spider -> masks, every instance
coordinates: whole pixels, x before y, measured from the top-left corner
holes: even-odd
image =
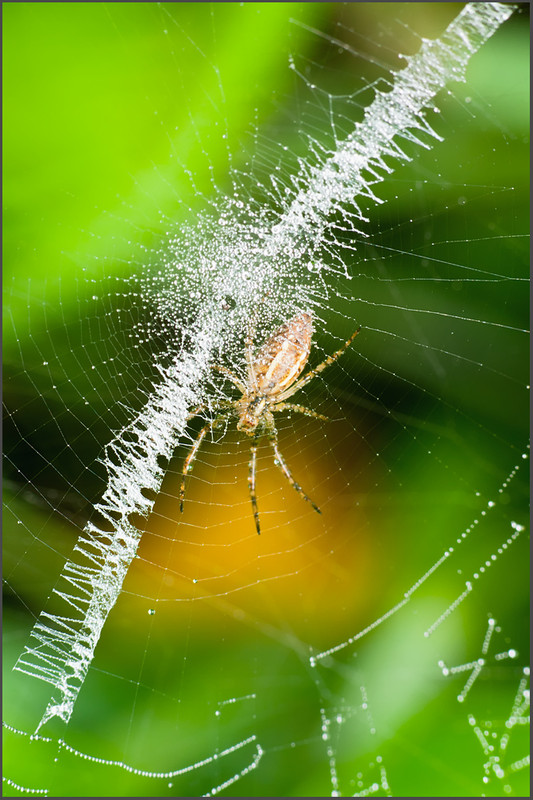
[[[293,476],[278,448],[277,431],[273,414],[277,412],[288,411],[296,412],[322,420],[328,420],[324,416],[301,405],[285,402],[344,353],[359,332],[360,328],[353,333],[343,346],[304,376],[299,378],[309,359],[313,329],[311,313],[302,313],[279,327],[254,355],[253,350],[253,335],[249,332],[245,345],[247,371],[246,382],[223,366],[214,366],[215,370],[221,373],[237,387],[241,394],[239,399],[221,402],[218,407],[223,413],[202,428],[192,446],[183,464],[180,491],[180,511],[183,512],[186,475],[191,471],[193,463],[202,442],[208,432],[219,425],[226,415],[234,414],[238,417],[237,428],[252,438],[248,482],[256,530],[261,534],[256,494],[256,457],[259,438],[266,436],[274,452],[274,461],[300,496],[311,505],[317,513],[321,513],[319,508],[304,492]],[[189,416],[189,420],[198,415],[205,406],[199,406]]]

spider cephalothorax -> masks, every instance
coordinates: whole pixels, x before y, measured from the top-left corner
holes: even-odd
[[[244,432],[252,438],[248,480],[257,534],[261,533],[255,487],[257,443],[260,436],[266,436],[274,451],[275,461],[296,491],[320,514],[320,510],[310,499],[294,479],[278,448],[276,427],[273,414],[285,410],[299,412],[325,421],[325,417],[303,406],[285,402],[289,398],[341,355],[351,343],[359,331],[355,331],[341,348],[304,376],[299,378],[307,363],[311,349],[313,327],[311,313],[304,312],[279,327],[254,355],[252,333],[247,336],[245,350],[247,373],[245,382],[225,367],[214,367],[239,389],[242,397],[233,401],[224,401],[219,407],[221,415],[203,427],[193,445],[183,465],[180,493],[180,507],[182,512],[185,487],[185,477],[192,467],[193,461],[204,437],[227,414],[238,415],[237,429]],[[196,416],[201,409],[196,409],[190,417]]]

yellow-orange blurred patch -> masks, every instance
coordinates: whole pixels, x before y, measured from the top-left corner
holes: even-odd
[[[304,438],[296,439],[294,431],[280,437],[280,446],[296,479],[323,511],[319,516],[294,490],[273,462],[272,452],[266,445],[259,450],[257,485],[262,534],[256,534],[247,484],[248,444],[230,433],[223,440],[223,445],[207,444],[188,482],[183,515],[179,511],[180,462],[165,480],[164,489],[143,537],[131,590],[165,603],[196,603],[195,616],[198,620],[198,604],[205,609],[205,625],[211,630],[214,610],[253,625],[288,625],[299,637],[313,639],[345,633],[336,627],[348,618],[351,625],[366,618],[369,594],[375,594],[378,569],[369,522],[359,500],[364,490],[352,477],[365,471],[370,456],[349,425],[334,425],[326,438],[322,429],[313,422],[307,423]]]

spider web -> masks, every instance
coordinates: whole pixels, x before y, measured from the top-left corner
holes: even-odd
[[[5,701],[6,794],[91,795],[519,795],[527,793],[528,674],[526,542],[528,446],[525,152],[525,9],[476,4],[454,24],[457,6],[406,5],[393,14],[370,4],[246,5],[115,5],[39,12],[52,37],[42,47],[52,78],[68,57],[80,102],[73,143],[67,126],[58,151],[42,133],[41,151],[58,170],[52,179],[40,162],[39,178],[57,200],[55,207],[35,190],[26,209],[13,188],[21,170],[13,155],[6,183],[8,233],[6,238]],[[361,326],[361,332],[344,355],[292,399],[329,418],[327,422],[294,414],[276,415],[280,448],[296,479],[323,512],[316,516],[276,468],[266,442],[259,449],[257,487],[262,536],[256,536],[247,484],[249,444],[230,421],[204,441],[188,480],[183,515],[178,501],[182,464],[201,427],[239,393],[209,366],[220,363],[242,374],[246,331],[253,318],[257,348],[287,318],[312,310],[315,330],[309,366],[316,366]],[[37,22],[13,6],[7,12],[7,104],[30,87],[13,51]],[[6,126],[7,151],[31,147],[30,128],[21,117]],[[87,170],[69,175],[81,152],[87,152]],[[471,55],[465,83],[456,83]]]

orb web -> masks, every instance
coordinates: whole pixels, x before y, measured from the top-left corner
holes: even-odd
[[[528,689],[524,554],[527,518],[527,237],[523,177],[525,122],[504,100],[524,86],[522,16],[499,4],[471,4],[459,15],[445,3],[435,18],[375,18],[369,5],[289,10],[249,8],[106,7],[106,36],[96,35],[104,66],[119,41],[123,58],[109,90],[87,96],[126,103],[119,89],[129,67],[151,63],[151,84],[140,87],[133,139],[149,143],[146,154],[128,153],[109,173],[95,216],[74,192],[80,219],[69,218],[64,205],[42,211],[45,222],[72,226],[54,240],[36,227],[47,273],[37,267],[22,234],[25,274],[15,269],[16,231],[8,237],[6,385],[6,590],[9,681],[5,721],[7,756],[5,791],[27,794],[297,794],[409,795],[524,792]],[[258,451],[257,492],[262,534],[257,538],[247,484],[250,444],[230,419],[206,436],[187,481],[183,514],[178,506],[182,464],[201,428],[240,393],[212,365],[245,374],[247,333],[252,320],[256,349],[284,322],[302,311],[313,312],[314,335],[308,368],[317,366],[361,326],[351,348],[293,398],[328,420],[287,413],[276,415],[280,449],[296,480],[323,512],[318,517],[283,477],[264,441]],[[278,42],[277,54],[257,60],[246,81],[232,80],[230,16],[244,65],[254,42]],[[514,53],[501,83],[484,78],[496,52]],[[11,38],[31,23],[21,12],[10,11]],[[274,100],[260,88],[250,107],[249,87],[268,75]],[[80,39],[77,79],[92,62]],[[60,24],[80,27],[71,7]],[[79,177],[89,200],[94,187],[87,175]],[[57,196],[69,197],[66,181]]]

